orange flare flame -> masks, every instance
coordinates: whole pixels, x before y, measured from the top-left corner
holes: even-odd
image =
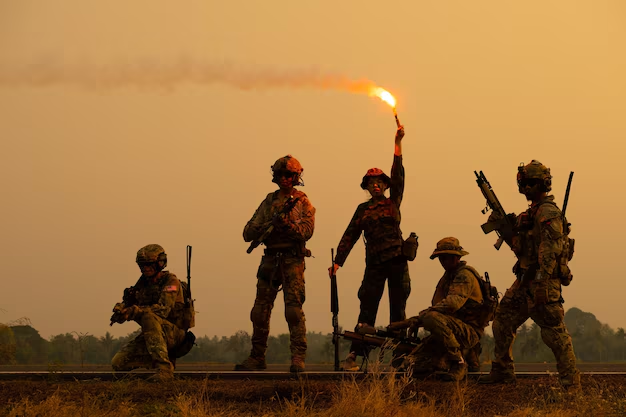
[[[386,90],[380,87],[372,87],[369,92],[368,94],[371,96],[375,96],[379,98],[390,106],[395,110],[396,106],[396,100],[394,96]]]

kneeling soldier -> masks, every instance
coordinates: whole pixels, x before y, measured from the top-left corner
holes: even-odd
[[[161,245],[151,244],[140,249],[137,253],[136,261],[142,274],[135,286],[128,288],[124,291],[123,303],[117,303],[110,324],[132,320],[141,325],[141,333],[121,349],[112,359],[112,366],[115,371],[128,371],[138,368],[157,368],[157,373],[152,379],[158,381],[172,379],[175,359],[188,353],[195,339],[192,333],[185,330],[193,326],[193,315],[187,315],[182,284],[175,275],[163,270],[167,263],[167,256]]]
[[[458,239],[450,236],[439,241],[430,259],[438,258],[445,271],[436,288],[432,301],[432,306],[409,320],[412,328],[421,327],[430,332],[429,336],[413,351],[405,361],[405,366],[411,365],[414,374],[421,374],[439,371],[447,371],[443,379],[454,381],[460,380],[466,376],[467,368],[464,356],[478,344],[490,317],[495,310],[495,305],[484,302],[482,285],[484,281],[476,270],[465,262],[461,261],[461,257],[468,254],[460,245]]]

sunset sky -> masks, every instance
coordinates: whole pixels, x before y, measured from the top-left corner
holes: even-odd
[[[27,316],[44,337],[72,331],[122,336],[138,328],[134,322],[108,327],[112,307],[139,276],[134,254],[144,244],[159,243],[167,250],[169,271],[185,278],[185,245],[193,245],[192,286],[196,303],[196,335],[227,335],[252,328],[249,319],[262,247],[247,255],[242,229],[266,194],[275,189],[269,168],[276,159],[290,153],[304,165],[304,190],[317,210],[315,232],[308,245],[315,257],[307,259],[305,311],[308,331],[331,332],[328,268],[331,247],[336,247],[357,206],[368,198],[358,185],[369,167],[391,171],[395,125],[391,109],[379,100],[346,91],[321,88],[321,79],[371,80],[396,94],[399,118],[405,126],[404,161],[407,178],[401,218],[404,236],[416,231],[420,244],[417,259],[409,265],[413,287],[406,313],[413,316],[428,305],[443,268],[428,258],[440,238],[455,235],[470,255],[464,258],[481,272],[487,271],[502,293],[513,283],[514,254],[506,248],[494,250],[495,234],[482,234],[484,201],[472,171],[483,170],[507,212],[522,212],[528,205],[514,182],[519,163],[537,159],[551,168],[555,199],[561,206],[569,172],[575,172],[567,214],[576,243],[572,286],[564,288],[565,308],[579,307],[615,328],[626,327],[625,237],[626,43],[626,1],[568,1],[341,1],[132,1],[58,0],[49,2],[0,0],[0,174],[2,189],[0,245],[3,278],[0,293],[0,323]],[[359,307],[357,294],[364,268],[364,246],[359,242],[338,274],[341,326],[353,328]],[[271,334],[287,332],[280,293],[274,310]],[[385,293],[376,324],[388,324],[388,301]]]

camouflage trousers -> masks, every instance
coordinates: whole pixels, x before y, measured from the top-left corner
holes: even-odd
[[[263,256],[258,274],[256,298],[250,316],[253,325],[252,346],[251,356],[257,358],[265,358],[269,333],[271,312],[281,284],[284,297],[285,311],[285,317],[290,331],[290,347],[292,357],[305,358],[307,346],[305,316],[302,307],[305,300],[305,282],[304,277],[305,263],[303,257],[282,255],[278,254],[273,256]]]
[[[459,350],[466,353],[472,350],[480,341],[481,335],[475,328],[459,319],[446,314],[435,311],[427,311],[420,315],[420,319],[424,329],[431,333],[414,350],[410,355],[409,361],[413,366],[414,372],[430,372],[438,370],[447,370],[449,366],[447,354],[454,351]]]
[[[146,368],[173,369],[169,353],[179,345],[184,339],[185,335],[185,331],[166,320],[150,312],[141,315],[140,324],[142,329],[141,333],[122,348],[112,359],[112,366],[115,371],[128,371],[138,368]]]
[[[564,310],[561,303],[534,304],[526,288],[519,288],[515,286],[507,290],[497,310],[492,326],[495,342],[495,359],[492,366],[492,372],[497,372],[514,374],[515,370],[512,355],[512,350],[517,330],[529,317],[540,327],[542,340],[553,351],[557,364],[557,368],[562,384],[567,385],[578,384],[580,380],[579,372],[576,368],[576,361],[571,338],[565,326],[564,319]]]
[[[360,301],[360,313],[358,319],[358,323],[366,323],[374,327],[380,302],[384,292],[385,282],[387,282],[388,287],[390,311],[390,322],[402,321],[406,319],[406,303],[411,291],[411,286],[407,259],[403,256],[398,256],[379,264],[373,265],[366,265],[364,276],[361,286],[358,292],[358,297]],[[359,342],[352,342],[351,351],[359,355],[365,355],[365,347]]]

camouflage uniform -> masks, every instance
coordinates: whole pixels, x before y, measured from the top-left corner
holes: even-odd
[[[414,320],[431,334],[411,353],[409,362],[413,364],[413,370],[417,373],[451,369],[455,365],[453,361],[464,363],[461,354],[472,350],[479,342],[484,330],[484,325],[481,321],[483,298],[482,292],[478,281],[479,272],[462,260],[454,271],[446,271],[438,283],[432,299],[432,306],[420,313]],[[430,257],[433,259],[441,254],[452,254],[460,256],[468,254],[459,244],[458,240],[454,238],[444,238],[437,244],[437,248]],[[464,364],[458,376],[459,378],[465,375]]]
[[[542,340],[551,349],[555,356],[560,379],[564,386],[579,386],[580,376],[576,366],[576,361],[571,338],[565,326],[562,293],[562,284],[569,285],[571,278],[569,268],[561,262],[567,249],[567,236],[564,232],[563,217],[552,196],[546,196],[542,200],[532,204],[527,211],[517,216],[515,229],[517,233],[509,244],[519,260],[513,269],[517,277],[512,286],[506,292],[498,308],[493,324],[493,330],[495,341],[495,354],[490,377],[493,383],[499,380],[514,380],[514,367],[512,349],[517,329],[530,317],[541,329]],[[550,179],[549,170],[535,160],[525,168],[538,164],[547,171],[547,178]]]
[[[305,300],[305,282],[304,278],[305,256],[310,256],[310,252],[305,247],[305,242],[312,237],[314,229],[315,210],[305,193],[294,189],[290,197],[299,199],[290,213],[284,226],[276,228],[265,241],[266,248],[257,275],[257,294],[250,316],[253,326],[251,357],[264,361],[269,333],[270,317],[281,284],[284,297],[285,315],[289,328],[292,359],[297,358],[304,360],[307,347],[305,317],[302,307]],[[279,191],[268,194],[244,229],[243,235],[246,243],[261,237],[275,213],[279,213],[283,209],[286,199],[280,197]]]
[[[399,321],[406,319],[405,309],[407,300],[411,290],[407,259],[402,253],[403,240],[400,225],[401,218],[400,207],[404,192],[405,174],[401,155],[394,155],[390,180],[380,169],[372,168],[364,178],[361,187],[365,188],[367,177],[377,175],[382,176],[389,183],[390,197],[377,200],[372,199],[359,205],[338,246],[335,263],[342,267],[352,248],[363,233],[366,241],[366,268],[358,296],[361,303],[358,322],[374,326],[381,297],[384,291],[385,281],[388,280],[390,307],[390,322]],[[358,343],[353,343],[351,351],[363,355],[363,347]]]
[[[162,270],[153,280],[142,276],[134,287],[137,307],[134,314],[129,319],[136,321],[141,327],[141,333],[121,349],[112,360],[112,368],[117,371],[127,371],[141,367],[154,368],[170,372],[174,370],[172,363],[175,359],[171,352],[181,344],[185,337],[185,331],[179,327],[183,318],[184,299],[180,282],[175,275]]]

